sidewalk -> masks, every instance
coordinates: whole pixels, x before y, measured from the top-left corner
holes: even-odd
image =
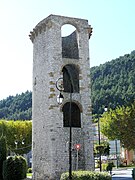
[[[132,169],[134,168],[125,167],[124,168],[120,168],[116,169],[118,168],[113,168],[112,171],[112,180],[132,180]],[[95,169],[95,171],[99,171],[99,167],[98,169]]]
[[[132,169],[134,168],[123,168],[125,169],[121,168],[119,169],[120,168],[116,169],[113,169],[112,172],[112,180],[132,180]]]

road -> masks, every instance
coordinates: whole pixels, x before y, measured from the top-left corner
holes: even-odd
[[[113,170],[112,173],[112,180],[133,180],[132,177],[132,169],[126,169],[122,170],[120,169],[116,169],[118,170]]]

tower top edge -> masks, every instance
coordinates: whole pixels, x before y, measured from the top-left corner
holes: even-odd
[[[70,24],[76,27],[78,26],[82,27],[81,26],[84,28],[89,29],[92,27],[89,25],[88,24],[88,20],[84,19],[71,17],[58,15],[50,14],[49,16],[42,20],[37,24],[33,30],[34,31],[31,31],[29,36],[32,42],[33,42],[38,33],[41,33],[42,31],[46,31],[46,29],[51,28],[53,23],[59,24],[59,26],[63,26],[65,24]]]
[[[53,20],[58,19],[62,19],[60,20],[64,19],[62,20],[66,19],[64,20],[70,20],[83,21],[84,23],[84,20],[87,24],[88,22],[88,20],[86,19],[79,18],[66,16],[58,15],[50,14],[49,16],[40,21],[37,25],[37,26],[41,23],[45,22],[49,20],[51,20],[55,19]]]

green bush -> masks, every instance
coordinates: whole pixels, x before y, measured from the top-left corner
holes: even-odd
[[[32,168],[28,168],[27,173],[32,173]]]
[[[102,166],[102,170],[105,171],[112,171],[113,166],[114,168],[114,163],[113,162],[109,162],[107,163],[103,163]]]
[[[126,165],[121,163],[119,166],[120,167],[126,167]]]
[[[6,146],[6,142],[5,137],[1,136],[0,139],[0,180],[3,180],[2,172],[3,170],[3,163],[6,159],[6,155],[7,151]]]
[[[21,156],[12,156],[8,158],[6,158],[8,159],[4,161],[3,166],[3,179],[6,180],[21,180],[25,178],[26,178],[27,168],[27,164],[25,158]]]
[[[72,180],[110,180],[112,179],[110,175],[108,173],[104,172],[87,171],[73,171],[72,174]],[[70,179],[68,177],[69,173],[64,173],[61,175],[61,179],[59,180],[66,180]]]
[[[114,165],[112,162],[109,162],[107,165],[106,170],[108,171],[112,171],[112,169]]]
[[[108,163],[102,163],[102,171],[106,171],[107,169]]]

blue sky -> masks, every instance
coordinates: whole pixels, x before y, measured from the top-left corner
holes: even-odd
[[[129,53],[133,50],[135,50],[135,5],[135,0],[56,0],[0,0],[0,21],[1,25],[0,32],[0,83],[0,99],[6,98],[10,95],[14,95],[19,94],[28,90],[32,90],[32,68],[33,50],[33,46],[28,36],[30,31],[34,28],[37,23],[51,14],[80,18],[84,19],[88,19],[89,23],[93,28],[93,33],[91,38],[89,42],[90,46],[90,63],[91,67],[99,65],[123,55]]]

